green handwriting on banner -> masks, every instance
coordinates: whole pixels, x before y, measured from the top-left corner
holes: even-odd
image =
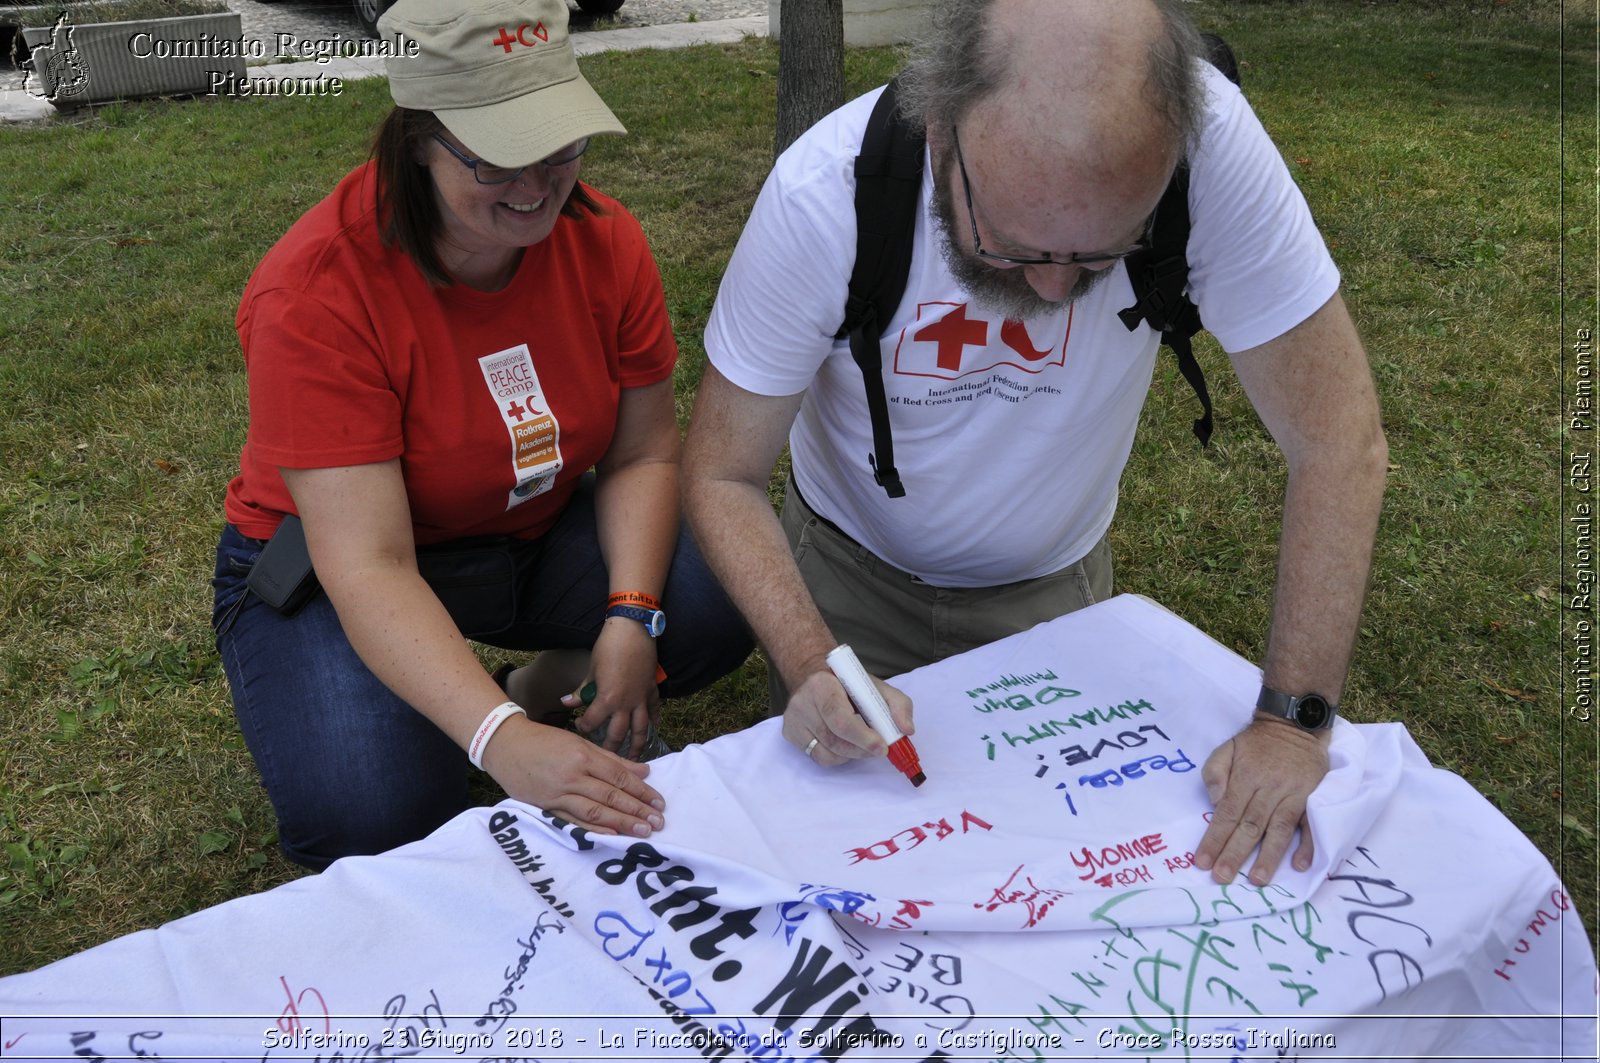
[[[1146,712],[1155,712],[1156,708],[1146,699],[1129,699],[1117,705],[1105,708],[1094,707],[1064,718],[1030,722],[1027,728],[1014,733],[1007,730],[1000,730],[1000,738],[1010,747],[1026,746],[1035,742],[1067,736],[1084,728],[1093,728],[1137,717]],[[1047,687],[1035,693],[1039,700],[1031,701],[1024,695],[1011,695],[1015,699],[1027,701],[1026,705],[1009,706],[1018,710],[1058,700],[1062,697],[1077,696],[1078,692],[1072,691],[1057,695],[1048,694],[1061,688]],[[978,737],[987,744],[986,759],[995,760],[996,741],[988,733]],[[985,712],[994,710],[978,708]]]

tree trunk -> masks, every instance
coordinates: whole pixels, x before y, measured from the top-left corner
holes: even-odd
[[[844,102],[843,61],[844,57],[843,0],[782,0],[779,25],[780,45],[777,118],[774,157],[783,152],[800,134]]]

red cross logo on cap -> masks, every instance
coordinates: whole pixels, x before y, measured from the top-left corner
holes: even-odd
[[[542,41],[547,42],[549,38],[548,31],[541,21],[531,26],[527,23],[520,24],[514,33],[503,26],[499,28],[499,35],[490,42],[493,45],[502,47],[504,52],[509,54],[514,43],[530,48]]]

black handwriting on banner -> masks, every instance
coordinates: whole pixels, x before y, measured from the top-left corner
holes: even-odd
[[[1120,732],[1113,738],[1102,738],[1091,749],[1081,744],[1065,746],[1057,751],[1067,766],[1075,766],[1100,757],[1109,750],[1122,750],[1141,747],[1149,742],[1149,736],[1142,732],[1152,732],[1163,740],[1171,741],[1161,728],[1153,724],[1144,724],[1135,729]],[[1042,777],[1048,772],[1049,764],[1043,764],[1035,773],[1036,778]],[[1036,754],[1036,760],[1046,761],[1046,754]]]
[[[713,902],[717,889],[697,882],[693,869],[674,863],[647,842],[631,844],[620,856],[595,865],[595,876],[611,887],[631,884],[652,913],[664,919],[669,930],[683,934],[710,923],[688,942],[688,952],[707,965],[724,955],[722,945],[734,936],[744,940],[756,934],[755,920],[761,908],[727,912]],[[630,963],[629,970],[704,1058],[714,1061],[727,1057],[752,1036],[742,1023],[709,1027],[719,1011],[695,978],[694,965],[683,963],[657,938],[646,945],[659,928],[639,929],[617,911],[603,910],[594,926],[609,957]],[[781,1038],[793,1034],[792,1025],[825,999],[832,997],[820,1022],[796,1036],[821,1059],[832,1060],[887,1035],[873,1024],[870,1015],[859,1015],[837,1030],[841,1017],[862,1003],[868,989],[847,963],[823,972],[831,955],[825,948],[806,961],[811,940],[801,937],[799,948],[801,959],[753,1011],[752,1018],[777,1006],[785,1009],[775,1027]],[[726,982],[739,974],[743,965],[730,957],[710,969],[711,982]],[[857,991],[837,992],[853,977],[859,981]]]
[[[962,959],[956,954],[932,952],[919,948],[907,941],[896,939],[893,944],[891,954],[877,961],[887,969],[872,986],[877,992],[894,996],[902,994],[909,999],[932,1008],[956,1021],[952,1023],[927,1021],[925,1025],[930,1028],[957,1032],[966,1028],[977,1014],[970,999],[958,991],[963,985]],[[863,979],[873,976],[877,969],[876,964],[861,971]],[[892,1012],[895,1006],[890,1002],[888,1006]]]
[[[858,1047],[901,1046],[901,1039],[878,1026],[869,1012],[850,1014],[871,996],[871,990],[861,973],[844,960],[834,962],[831,950],[803,937],[790,967],[779,983],[753,1006],[755,1014],[764,1016],[775,1010],[771,1023],[786,1039],[792,1036],[798,1045],[817,1052],[817,1058],[834,1062]],[[821,1006],[821,1018],[807,1029],[795,1033],[795,1024]],[[928,1059],[943,1057],[941,1052]]]
[[[518,938],[516,943],[523,950],[515,964],[506,968],[503,975],[506,981],[497,998],[487,1006],[483,1015],[475,1021],[475,1026],[482,1027],[494,1024],[492,1032],[497,1036],[517,1010],[514,994],[523,987],[523,982],[538,951],[540,939],[548,932],[564,933],[566,924],[543,912],[534,927],[523,938]]]
[[[393,994],[384,1007],[385,1026],[382,1042],[385,1046],[411,1047],[411,1052],[396,1052],[395,1055],[410,1055],[421,1051],[423,1046],[441,1035],[450,1026],[436,991],[430,987],[428,991],[428,1002],[407,1014],[409,1003],[405,994]]]
[[[560,914],[570,919],[576,918],[572,908],[555,895],[553,877],[539,877],[543,870],[543,858],[533,853],[517,828],[518,819],[515,814],[503,809],[495,812],[488,821],[487,828],[504,853],[539,895]]]
[[[1414,953],[1433,946],[1433,938],[1421,925],[1389,913],[1413,907],[1414,896],[1396,885],[1392,879],[1352,874],[1329,874],[1327,882],[1347,884],[1349,891],[1339,898],[1359,907],[1347,913],[1347,928],[1360,942],[1373,947],[1366,958],[1384,1002],[1392,992],[1404,993],[1421,984],[1426,978],[1424,969]],[[1380,868],[1368,849],[1359,846],[1356,851],[1372,869]],[[1418,919],[1423,913],[1407,911],[1407,915]],[[1353,856],[1345,862],[1354,867]]]
[[[723,944],[731,937],[747,939],[757,934],[753,921],[762,912],[758,907],[728,912],[711,900],[717,893],[716,887],[696,884],[694,872],[686,866],[668,863],[667,858],[647,843],[639,842],[630,846],[621,857],[596,864],[595,876],[609,885],[620,886],[631,879],[640,897],[648,902],[662,894],[648,909],[660,918],[677,908],[685,909],[665,920],[672,930],[681,932],[705,924],[710,925],[690,940],[689,950],[697,959],[708,962],[723,956]],[[721,982],[735,977],[742,967],[738,960],[728,959],[716,966],[711,972],[713,980]]]

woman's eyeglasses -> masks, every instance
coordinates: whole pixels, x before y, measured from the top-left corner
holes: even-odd
[[[437,132],[432,136],[451,153],[455,158],[472,171],[477,182],[486,186],[510,182],[522,174],[528,167],[503,167],[490,164],[481,159],[474,159],[466,155]],[[589,138],[584,138],[531,165],[541,165],[548,169],[554,169],[571,164],[584,154],[589,144]]]

